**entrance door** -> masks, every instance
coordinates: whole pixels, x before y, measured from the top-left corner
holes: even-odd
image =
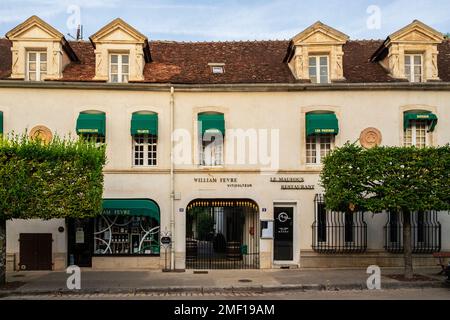
[[[259,212],[257,204],[250,200],[222,199],[202,199],[193,201],[187,206],[186,225],[186,269],[259,269]]]
[[[52,234],[20,234],[20,269],[28,271],[52,270]]]
[[[93,219],[69,219],[67,223],[68,225],[68,265],[75,265],[81,267],[92,267],[92,263],[94,227]]]
[[[293,225],[294,207],[284,206],[286,207],[274,207],[274,261],[293,261]]]

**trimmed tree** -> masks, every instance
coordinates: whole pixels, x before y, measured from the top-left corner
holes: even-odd
[[[450,209],[450,193],[448,189],[450,182],[450,146],[435,148],[428,148],[378,147],[367,150],[353,144],[348,144],[333,151],[329,156],[324,159],[324,168],[321,175],[321,183],[325,190],[325,200],[327,209],[348,212],[360,211],[378,213],[385,211],[397,212],[403,216],[403,237],[405,276],[408,280],[413,277],[411,224],[411,212],[440,211],[446,211]]]
[[[102,170],[106,160],[104,146],[97,147],[93,142],[81,140],[76,141],[54,138],[50,143],[29,139],[25,136],[9,138],[0,136],[0,248],[1,252],[0,261],[0,285],[5,283],[6,255],[6,221],[12,219],[31,219],[35,218],[47,220],[57,218],[82,218],[93,217],[101,212],[103,187],[103,175]]]

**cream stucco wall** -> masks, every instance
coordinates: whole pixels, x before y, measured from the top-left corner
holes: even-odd
[[[279,183],[270,182],[270,174],[259,172],[261,165],[226,165],[218,169],[204,169],[195,164],[182,164],[175,167],[175,190],[181,198],[175,201],[176,232],[174,237],[178,268],[184,268],[185,234],[185,210],[189,202],[198,198],[229,198],[252,199],[259,205],[261,220],[273,220],[273,207],[276,202],[297,203],[295,219],[296,233],[294,244],[296,249],[294,263],[299,265],[301,251],[311,251],[311,227],[314,217],[313,202],[315,194],[321,192],[318,179],[319,167],[305,165],[305,113],[314,110],[327,110],[335,112],[339,120],[340,132],[336,139],[336,145],[341,145],[347,141],[355,142],[363,129],[370,127],[378,128],[383,136],[383,145],[401,145],[403,128],[403,112],[407,110],[424,109],[432,111],[439,117],[439,122],[432,136],[434,145],[442,145],[450,142],[450,92],[444,91],[383,90],[375,91],[347,91],[253,92],[175,92],[175,129],[184,129],[195,137],[197,113],[207,111],[224,112],[227,129],[279,129],[279,170],[273,174],[279,177],[292,177],[305,178],[305,185],[315,185],[315,190],[282,191]],[[149,198],[157,202],[161,209],[161,230],[170,229],[170,91],[155,91],[6,88],[0,88],[0,111],[4,111],[4,132],[20,133],[37,125],[48,126],[55,134],[76,136],[75,127],[78,115],[81,111],[96,110],[106,112],[106,137],[108,162],[105,169],[105,198]],[[132,144],[130,133],[131,114],[136,111],[152,111],[159,114],[158,166],[154,168],[133,168],[131,161]],[[18,247],[13,244],[19,233],[29,230],[53,230],[58,223],[31,221],[27,222],[15,221],[8,223],[8,253],[17,253]],[[368,214],[366,218],[368,225],[369,250],[383,251],[383,240],[380,236],[387,217],[380,215],[372,216]],[[218,183],[195,183],[194,178],[212,177],[237,178],[239,183],[252,184],[249,188],[231,187]],[[450,216],[442,213],[440,220],[443,225],[442,242],[444,250],[450,250]],[[271,267],[272,240],[261,240],[262,266]],[[63,240],[54,246],[56,252],[66,252],[66,246]],[[193,161],[198,158],[194,143],[191,147]],[[230,135],[225,136],[225,145],[230,144]]]
[[[64,219],[54,219],[46,221],[38,220],[20,220],[16,219],[14,220],[7,221],[7,254],[12,260],[8,267],[9,270],[19,270],[20,254],[19,256],[20,243],[19,241],[21,233],[48,233],[52,234],[52,246],[53,270],[61,270],[67,266],[67,231],[65,221]],[[60,232],[58,227],[63,227],[64,231]]]

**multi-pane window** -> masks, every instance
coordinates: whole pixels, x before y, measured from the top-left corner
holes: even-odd
[[[133,138],[133,160],[134,166],[157,166],[157,136],[151,135],[134,135]]]
[[[331,151],[333,146],[334,140],[334,135],[312,135],[307,137],[306,144],[306,160],[307,164],[321,164],[323,158],[327,156]]]
[[[309,59],[309,76],[312,83],[329,83],[329,69],[328,56],[310,56]]]
[[[206,166],[218,166],[223,165],[223,137],[222,133],[218,130],[210,129],[212,130],[206,130],[202,139],[201,144],[202,146],[200,152],[201,165]]]
[[[414,146],[420,148],[426,147],[428,143],[428,124],[427,120],[410,120],[410,125],[406,130],[404,134],[404,146],[409,147]]]
[[[42,51],[28,51],[27,68],[27,80],[32,81],[40,81],[44,79],[44,77],[47,73],[47,53]]]
[[[423,74],[423,66],[422,59],[423,61],[422,55],[405,55],[405,72],[407,79],[411,82],[422,82]]]
[[[96,143],[98,145],[104,144],[105,142],[105,137],[101,135],[95,134],[84,134],[86,133],[82,134],[82,138],[88,141],[92,141]]]
[[[129,76],[129,55],[127,54],[111,54],[110,57],[110,82],[117,83],[124,83],[128,82]]]

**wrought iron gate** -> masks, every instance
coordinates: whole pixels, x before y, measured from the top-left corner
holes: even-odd
[[[258,206],[252,200],[195,200],[188,205],[186,219],[186,268],[191,269],[259,269],[259,241],[260,237],[259,224],[259,213]]]

